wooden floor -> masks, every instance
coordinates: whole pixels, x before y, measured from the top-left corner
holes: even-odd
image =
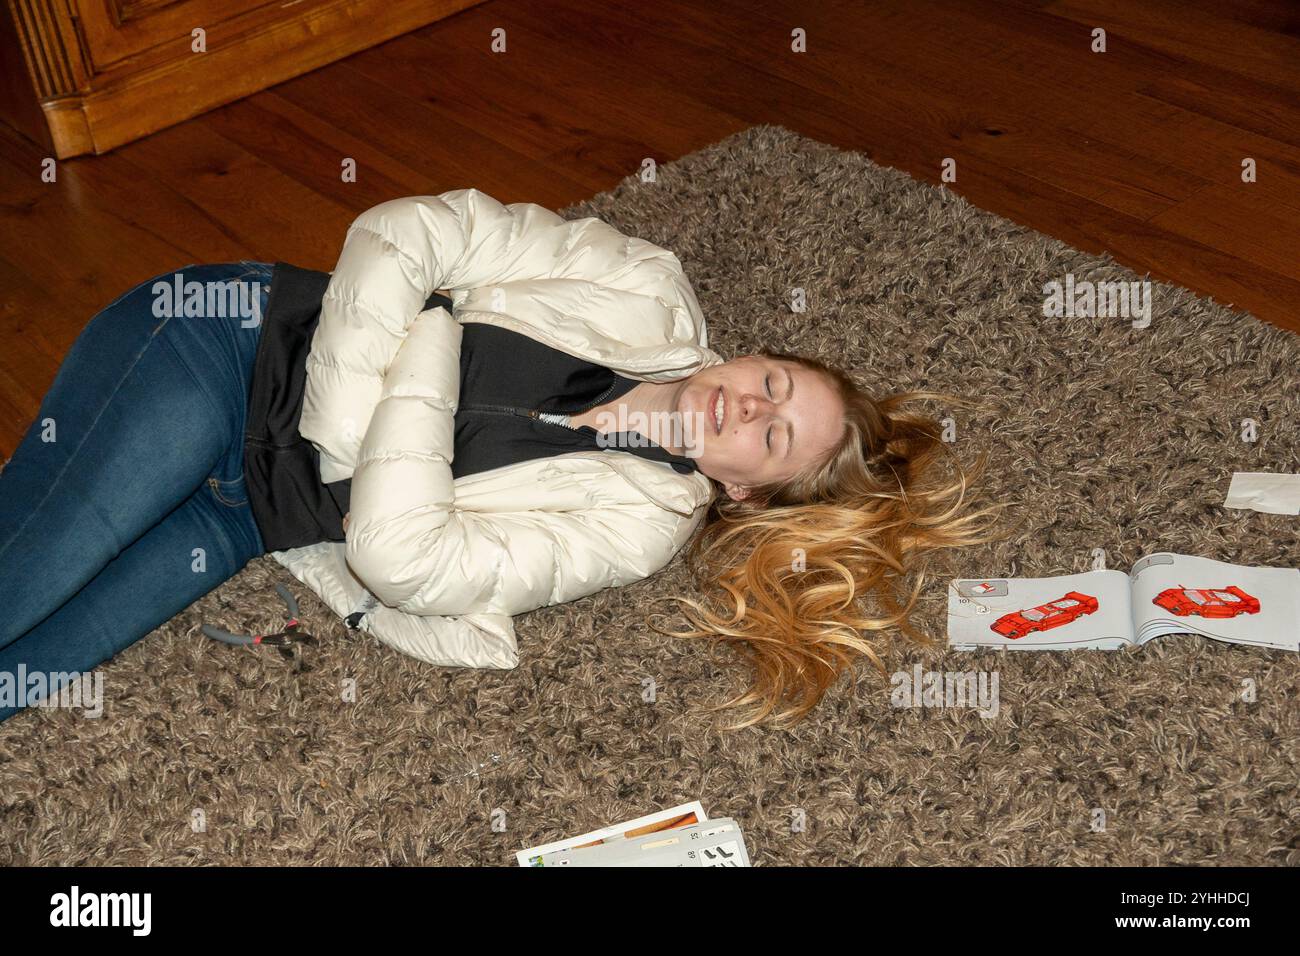
[[[650,156],[664,163],[756,123],[777,123],[937,184],[945,156],[957,160],[955,190],[974,203],[1090,251],[1105,250],[1139,272],[1179,283],[1295,331],[1300,323],[1300,5],[1282,0],[898,0],[711,0],[707,3],[493,0],[462,14],[120,149],[60,164],[54,185],[40,181],[41,150],[0,126],[0,454],[7,458],[31,422],[64,354],[91,315],[136,282],[183,264],[254,258],[332,269],[346,227],[357,213],[388,198],[475,186],[507,202],[526,200],[557,208],[612,186]],[[356,158],[358,182],[340,182],[342,157]],[[508,53],[490,52],[490,31],[506,29]],[[791,30],[806,29],[808,53],[790,52]],[[1096,26],[1107,31],[1106,53],[1089,49]],[[1255,160],[1257,182],[1242,182],[1242,162]]]

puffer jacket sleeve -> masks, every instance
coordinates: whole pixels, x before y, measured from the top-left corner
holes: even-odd
[[[595,502],[581,509],[481,513],[456,510],[452,472],[455,409],[459,388],[460,325],[442,308],[424,311],[411,327],[385,377],[373,419],[362,444],[352,483],[351,517],[346,537],[346,557],[353,572],[383,604],[414,615],[516,614],[640,580],[665,566],[681,545],[682,522],[650,502]]]
[[[431,294],[440,289],[476,288],[510,281],[548,277],[569,241],[572,225],[549,210],[533,204],[504,205],[476,189],[460,189],[433,196],[401,198],[375,206],[358,217],[350,227],[322,303],[321,316],[309,352],[300,431],[319,451],[322,482],[331,483],[352,476],[359,448],[380,395],[385,373],[409,329]]]

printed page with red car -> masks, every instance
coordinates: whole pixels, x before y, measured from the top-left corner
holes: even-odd
[[[1057,577],[954,580],[948,591],[948,637],[950,646],[960,649],[994,647],[1021,650],[1068,649],[1115,649],[1135,643],[1128,574],[1115,570],[1101,570]]]
[[[1139,560],[1131,570],[1134,629],[1139,644],[1170,633],[1193,633],[1227,642],[1295,651],[1300,650],[1300,569],[1238,566],[1206,558],[1159,552]]]

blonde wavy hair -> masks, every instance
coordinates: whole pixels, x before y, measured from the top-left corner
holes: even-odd
[[[886,675],[882,652],[897,631],[922,644],[931,644],[908,620],[927,578],[933,552],[989,541],[988,528],[1003,505],[973,510],[968,503],[968,485],[985,469],[987,456],[982,454],[969,475],[960,465],[936,420],[906,407],[926,399],[958,406],[973,404],[942,392],[912,391],[873,400],[841,370],[802,356],[766,351],[764,356],[801,365],[827,376],[844,404],[844,436],[820,463],[787,481],[752,488],[748,498],[736,502],[720,491],[686,552],[687,565],[695,580],[722,592],[712,606],[684,597],[674,596],[691,628],[674,632],[652,624],[654,630],[679,638],[705,638],[731,645],[752,663],[753,679],[749,689],[713,708],[741,711],[730,731],[759,723],[786,728],[802,720],[861,655]],[[946,461],[957,466],[957,478],[944,479],[938,467]]]

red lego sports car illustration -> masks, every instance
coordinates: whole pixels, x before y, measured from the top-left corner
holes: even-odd
[[[1220,619],[1231,618],[1241,614],[1258,614],[1261,608],[1259,600],[1236,586],[1230,586],[1225,588],[1208,589],[1171,588],[1163,591],[1152,600],[1154,604],[1178,616],[1197,616]]]
[[[1035,631],[1043,631],[1068,624],[1082,616],[1096,612],[1099,606],[1097,598],[1072,590],[1061,598],[1040,606],[1007,614],[990,625],[991,629],[1002,636],[1013,640],[1021,638]]]

